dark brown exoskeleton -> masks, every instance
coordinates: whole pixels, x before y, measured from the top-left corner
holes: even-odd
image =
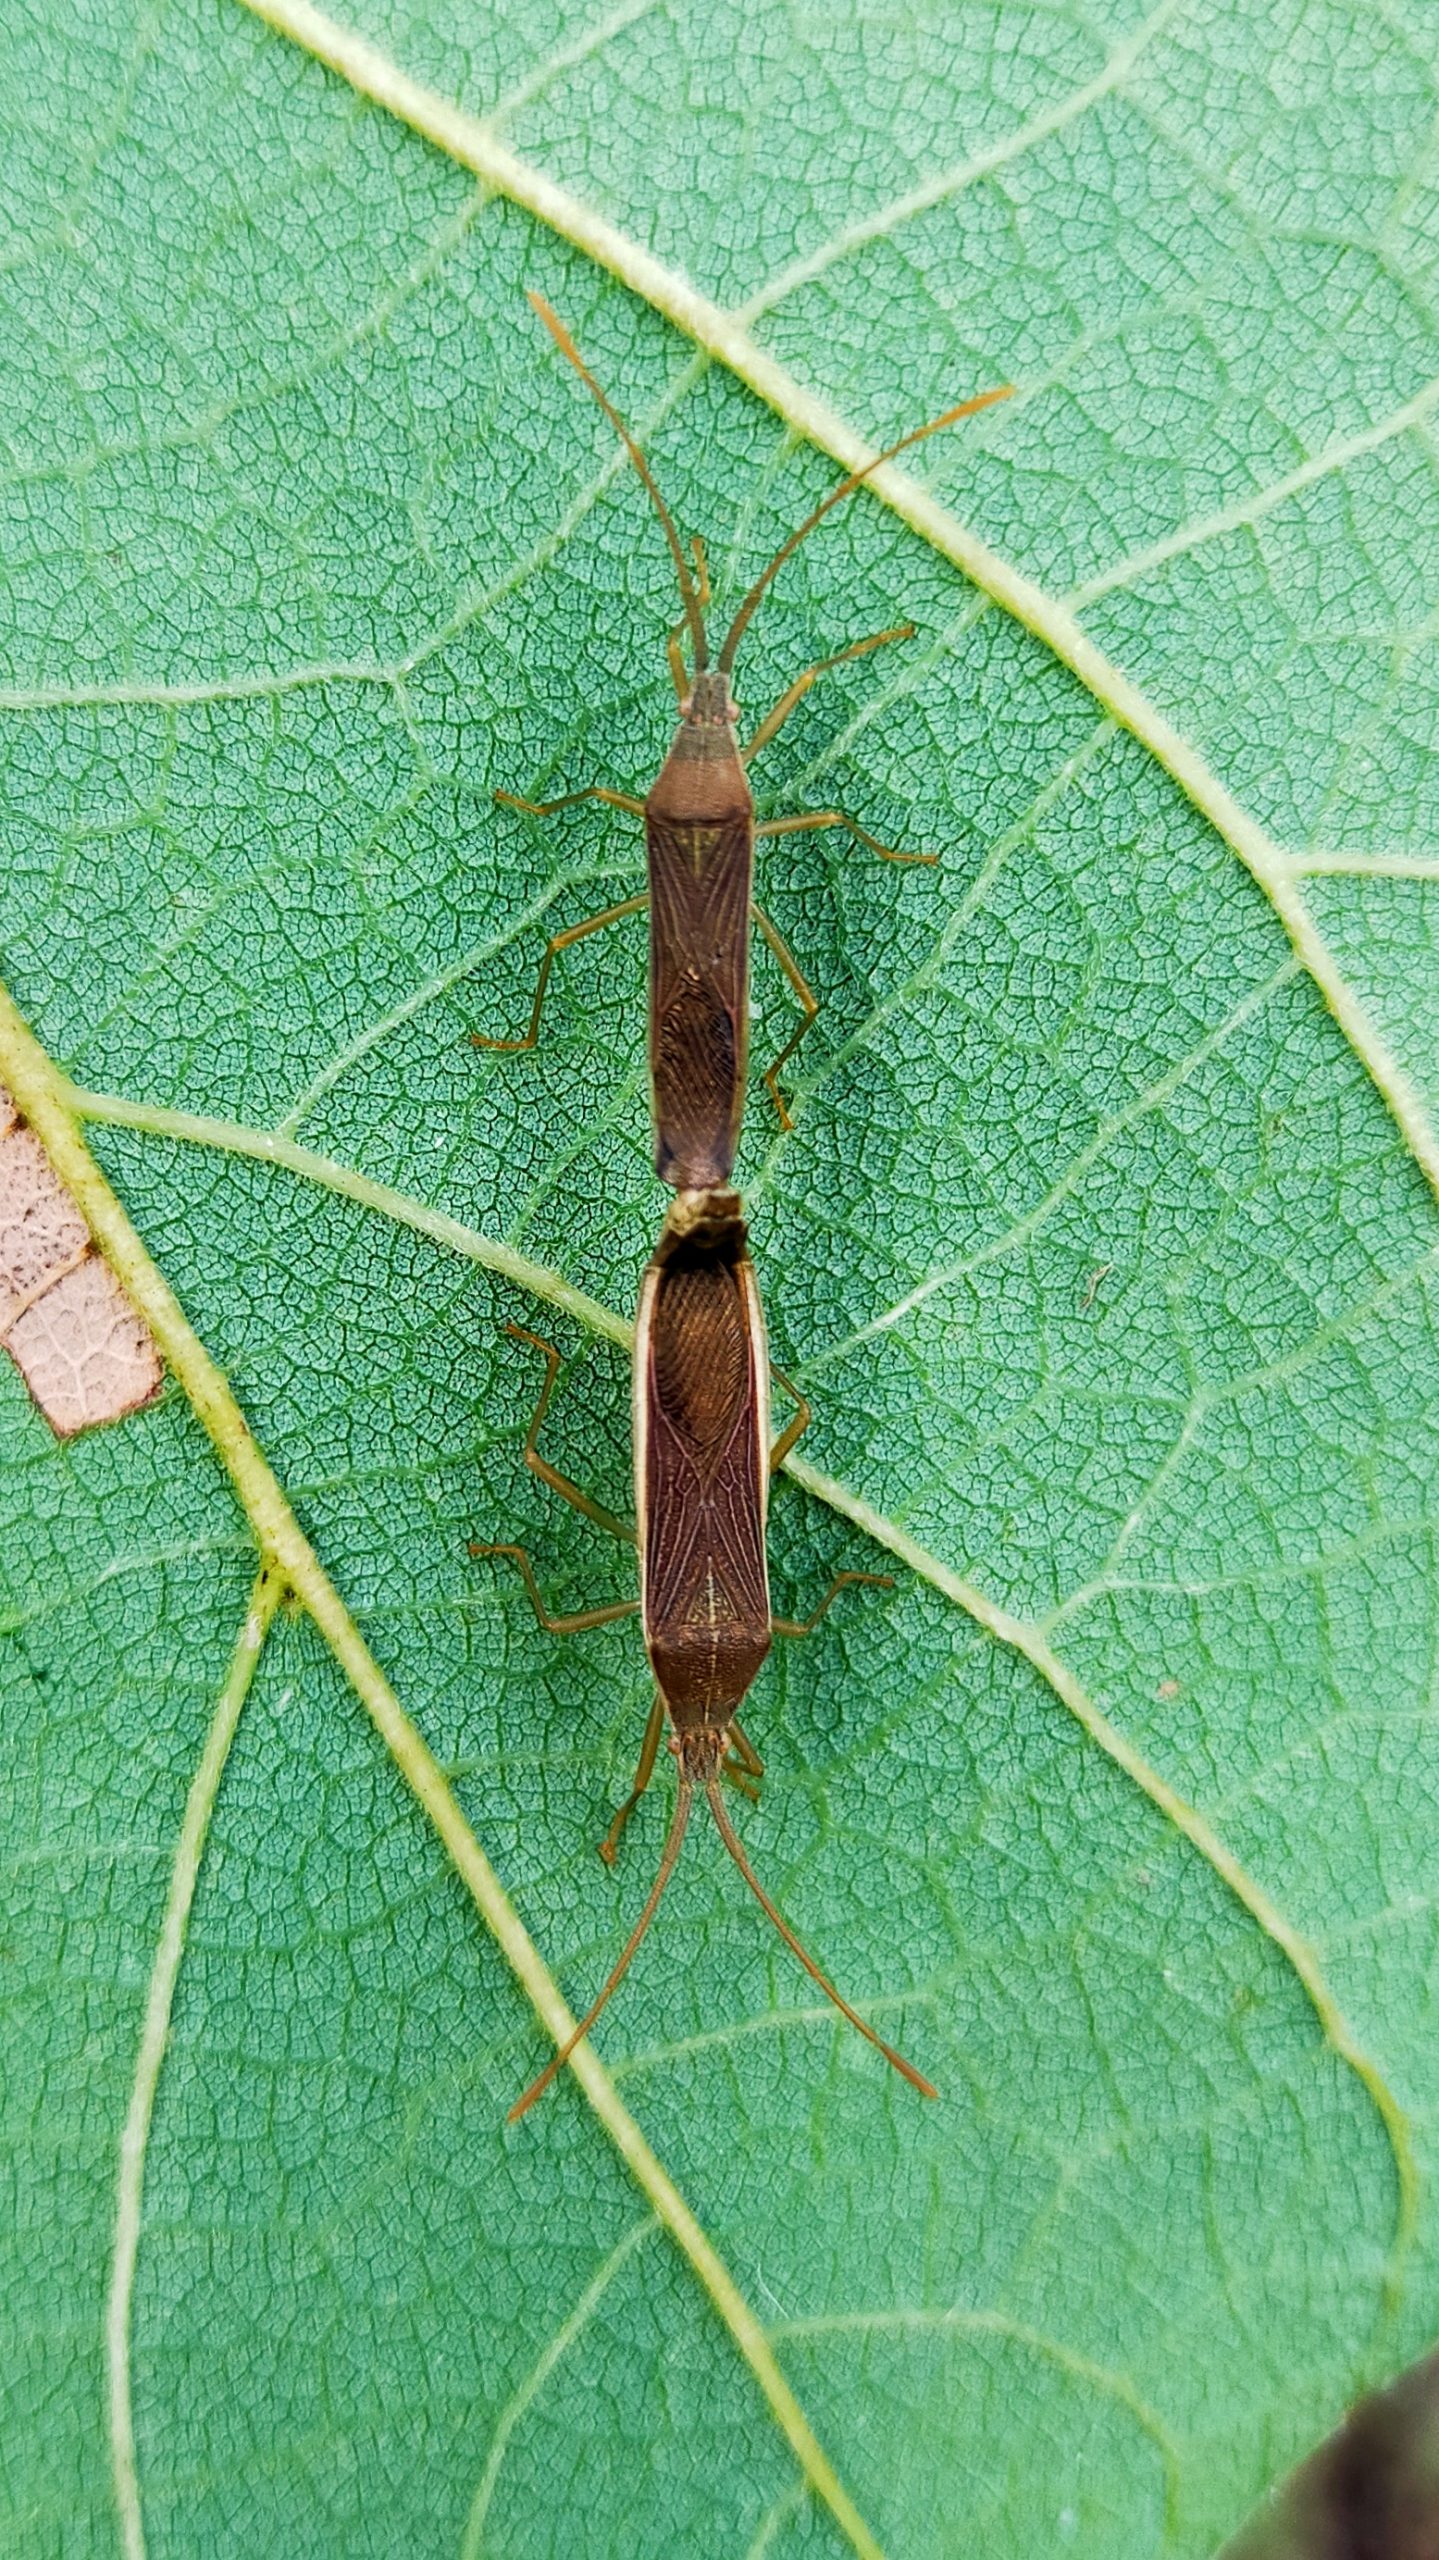
[[[679,1771],[677,1802],[656,1877],[635,1929],[597,2000],[566,2043],[510,2112],[516,2118],[542,2093],[623,1978],[652,1920],[680,1852],[696,1788],[704,1793],[730,1857],[799,1961],[841,2012],[924,2095],[936,2092],[838,1993],[784,1920],[755,1875],[722,1798],[721,1778],[729,1775],[748,1793],[763,1767],[737,1722],[737,1712],[769,1651],[773,1634],[807,1635],[847,1583],[888,1581],[888,1576],[841,1573],[806,1622],[771,1617],[765,1546],[769,1478],[810,1418],[805,1402],[771,1450],[765,1327],[740,1202],[732,1190],[683,1191],[672,1205],[642,1285],[635,1341],[634,1398],[636,1532],[604,1510],[541,1458],[536,1443],[560,1361],[557,1351],[517,1326],[509,1330],[545,1351],[548,1373],[526,1441],[526,1459],[541,1478],[600,1525],[639,1544],[641,1598],[557,1618],[545,1609],[526,1550],[507,1544],[476,1546],[474,1553],[505,1553],[518,1564],[540,1623],[554,1632],[574,1632],[639,1612],[657,1688],[632,1791],[613,1819],[601,1852],[612,1863],[619,1835],[650,1780],[666,1718]]]
[[[561,320],[536,293],[528,298],[622,439],[654,504],[675,564],[684,614],[669,642],[669,661],[680,709],[680,724],[655,784],[644,801],[607,786],[593,786],[539,803],[499,791],[496,800],[540,816],[595,798],[644,819],[649,888],[551,938],[539,968],[528,1031],[518,1040],[472,1035],[478,1046],[517,1052],[535,1046],[550,967],[559,951],[611,922],[650,907],[650,1057],[657,1172],[678,1190],[722,1187],[732,1172],[742,1113],[748,1033],[748,924],[753,919],[799,1000],[803,1020],[764,1074],[783,1125],[791,1125],[778,1077],[817,1015],[818,1003],[776,927],[752,898],[755,839],[838,826],[885,860],[933,863],[938,856],[890,849],[837,807],[757,823],[746,769],[823,672],[913,632],[909,622],[872,634],[803,670],[741,747],[730,679],[741,637],[772,578],[814,528],[876,468],[939,429],[1008,396],[1008,385],[970,399],[903,437],[834,488],[778,550],[744,598],[713,664],[703,616],[710,594],[703,547],[696,539],[692,566],[638,444],[589,371]],[[679,643],[688,632],[692,665],[687,673]]]
[[[650,1066],[657,1174],[679,1189],[707,1190],[727,1183],[738,1145],[747,1059],[749,919],[753,907],[754,807],[736,736],[736,716],[725,672],[701,667],[689,685],[674,743],[644,805],[650,912]]]

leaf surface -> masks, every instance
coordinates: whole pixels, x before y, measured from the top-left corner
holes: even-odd
[[[850,1995],[941,2084],[926,2109],[818,2007],[701,1825],[660,1924],[600,2035],[624,2103],[732,2274],[816,2438],[890,2560],[1208,2553],[1362,2382],[1429,2338],[1436,1318],[1431,906],[1433,49],[1400,10],[367,10],[358,31],[550,185],[550,221],[464,168],[237,6],[18,19],[1,274],[6,608],[0,950],[10,993],[81,1103],[88,1142],[239,1406],[337,1593],[447,1773],[524,1925],[575,2005],[587,2000],[635,1913],[665,1819],[659,1789],[612,1877],[593,1856],[649,1695],[632,1627],[555,1645],[471,1538],[523,1538],[553,1607],[630,1588],[632,1565],[525,1473],[536,1363],[506,1321],[572,1353],[546,1449],[604,1503],[627,1508],[627,1393],[619,1321],[663,1206],[648,1167],[642,923],[583,941],[559,967],[532,1055],[480,1054],[467,1035],[522,1028],[544,937],[638,885],[634,831],[581,809],[546,826],[493,806],[494,789],[644,788],[671,721],[666,557],[633,476],[523,300],[541,290],[644,434],[680,521],[735,597],[835,465],[785,431],[825,411],[875,440],[1009,378],[1013,401],[916,455],[935,539],[860,498],[786,571],[740,662],[758,716],[806,661],[901,616],[915,642],[828,677],[764,761],[766,808],[843,807],[937,871],[873,864],[840,835],[764,847],[761,894],[822,1001],[782,1138],[756,1076],[741,1166],[777,1358],[805,1384],[815,1425],[774,1508],[776,1605],[801,1615],[834,1571],[892,1569],[804,1645],[776,1648],[748,1728],[768,1765],[755,1862]],[[0,1363],[8,1903],[4,2151],[19,2236],[0,2346],[9,2383],[5,2531],[26,2553],[792,2555],[870,2548],[777,2423],[773,2395],[578,2089],[510,2131],[503,2111],[546,2047],[506,1963],[311,1612],[282,1610],[246,1651],[255,1503],[217,1465],[187,1354],[161,1403],[62,1449]],[[746,341],[781,419],[648,307],[686,285]],[[793,1027],[789,990],[756,959],[761,1066]],[[955,566],[970,535],[1029,584],[1032,606]],[[564,233],[588,207],[637,294]],[[197,1804],[200,1859],[156,2009]]]

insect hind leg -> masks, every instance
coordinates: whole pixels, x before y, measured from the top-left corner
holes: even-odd
[[[472,1556],[504,1555],[514,1561],[520,1573],[539,1624],[545,1631],[558,1635],[571,1635],[614,1622],[637,1613],[639,1601],[633,1598],[569,1614],[553,1614],[547,1609],[539,1589],[528,1551],[521,1545],[505,1542],[475,1542],[470,1543],[469,1551]]]
[[[721,1774],[753,1803],[759,1802],[760,1784],[764,1775],[764,1763],[738,1723],[734,1720],[730,1727],[730,1748],[721,1766]]]
[[[632,1788],[614,1815],[604,1838],[599,1845],[599,1854],[608,1866],[616,1863],[619,1840],[634,1810],[648,1787],[654,1768],[664,1723],[664,1703],[662,1695],[657,1691],[651,1707]]]
[[[814,1611],[807,1619],[799,1621],[776,1617],[771,1620],[772,1632],[790,1638],[802,1638],[812,1633],[826,1616],[840,1591],[850,1585],[863,1584],[892,1589],[893,1576],[855,1571],[845,1571],[836,1575]]]

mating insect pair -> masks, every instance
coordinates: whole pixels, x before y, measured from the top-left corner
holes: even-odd
[[[540,817],[593,798],[644,819],[649,887],[550,940],[540,966],[527,1034],[510,1040],[474,1035],[478,1045],[515,1051],[535,1046],[550,969],[559,950],[648,905],[650,920],[649,1050],[657,1172],[678,1191],[643,1281],[634,1349],[635,1531],[616,1519],[540,1457],[537,1442],[560,1362],[553,1348],[517,1326],[508,1329],[544,1352],[549,1366],[524,1451],[535,1473],[597,1524],[639,1545],[640,1597],[558,1619],[547,1612],[525,1549],[499,1542],[473,1551],[506,1554],[519,1566],[540,1624],[557,1633],[573,1633],[639,1612],[657,1688],[634,1785],[601,1846],[608,1860],[652,1772],[666,1716],[680,1776],[675,1812],[651,1892],[624,1951],[584,2020],[510,2112],[516,2118],[541,2094],[626,1974],[679,1857],[696,1787],[704,1793],[728,1852],[790,1948],[831,2001],[915,2088],[932,2097],[935,2090],[836,1992],[755,1877],[721,1795],[725,1776],[753,1796],[763,1767],[735,1718],[776,1633],[807,1634],[848,1582],[887,1582],[888,1576],[841,1574],[803,1625],[770,1617],[765,1541],[769,1478],[809,1421],[806,1402],[770,1450],[767,1338],[739,1197],[728,1187],[739,1136],[747,1056],[749,923],[752,917],[801,1001],[804,1019],[764,1076],[784,1123],[789,1117],[777,1078],[818,1012],[814,997],[777,930],[752,898],[755,837],[838,826],[885,859],[933,862],[935,855],[894,853],[837,808],[757,824],[746,769],[823,671],[912,632],[908,623],[872,635],[803,670],[741,749],[730,679],[739,643],[770,580],[813,529],[879,465],[940,428],[1007,395],[1001,388],[964,403],[907,436],[835,487],[779,549],[744,598],[712,666],[703,612],[711,597],[702,544],[690,561],[641,450],[546,303],[529,298],[623,440],[655,507],[676,567],[684,613],[668,644],[681,724],[646,801],[598,784],[544,803],[497,792],[496,799]],[[687,630],[693,664],[687,672],[679,640]]]

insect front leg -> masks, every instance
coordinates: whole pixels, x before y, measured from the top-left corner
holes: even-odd
[[[586,786],[581,789],[544,802],[537,803],[499,789],[492,795],[498,804],[514,807],[529,815],[546,816],[591,799],[595,799],[642,818],[644,813],[643,802],[606,786]]]
[[[881,858],[902,864],[937,865],[939,858],[938,854],[910,852],[889,847],[876,838],[843,811],[832,809],[762,822],[755,829],[756,837],[770,837],[836,826],[845,829],[858,841]]]
[[[740,751],[742,760],[746,765],[771,741],[820,675],[843,663],[889,643],[914,636],[915,625],[906,623],[866,637],[803,670],[786,690]]]

